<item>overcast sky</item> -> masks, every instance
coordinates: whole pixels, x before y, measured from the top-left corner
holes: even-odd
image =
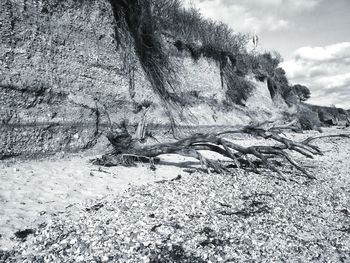
[[[187,5],[191,2],[195,7],[199,8],[204,16],[227,23],[236,31],[255,33],[259,36],[259,45],[262,50],[275,50],[282,54],[284,61],[282,66],[286,71],[292,84],[303,84],[309,87],[312,93],[310,103],[328,106],[332,104],[350,109],[350,0],[184,0]]]

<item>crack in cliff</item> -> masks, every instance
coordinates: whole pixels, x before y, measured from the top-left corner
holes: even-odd
[[[95,100],[95,106],[94,108],[82,103],[78,103],[72,100],[68,101],[75,105],[88,109],[95,115],[95,121],[94,125],[95,129],[93,134],[93,138],[88,141],[82,148],[83,149],[89,149],[96,145],[97,141],[100,137],[102,135],[102,131],[100,131],[100,127],[101,125],[100,120],[101,114],[99,109],[98,107],[97,100],[95,97],[94,102]]]

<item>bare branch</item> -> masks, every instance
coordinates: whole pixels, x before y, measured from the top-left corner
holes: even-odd
[[[148,161],[153,163],[153,158],[163,154],[177,154],[183,156],[195,158],[200,161],[202,168],[206,168],[209,173],[211,168],[215,172],[224,172],[225,168],[219,162],[205,158],[199,151],[206,150],[217,153],[232,160],[237,168],[250,168],[257,172],[257,165],[261,164],[270,170],[278,174],[280,179],[286,180],[287,179],[271,160],[282,159],[294,167],[309,179],[317,179],[304,168],[297,163],[287,152],[287,150],[297,152],[308,158],[312,158],[316,155],[322,155],[321,150],[316,146],[309,143],[317,139],[331,137],[350,138],[350,134],[327,135],[312,137],[300,142],[294,141],[280,135],[282,130],[292,129],[295,122],[291,122],[285,125],[269,125],[268,129],[260,126],[248,126],[235,130],[222,131],[217,133],[195,134],[186,138],[173,142],[150,145],[141,145],[130,135],[124,124],[120,133],[114,134],[109,133],[107,137],[115,149],[114,154],[107,154],[100,159],[95,160],[95,164],[106,165],[134,165],[134,161]],[[248,134],[253,136],[275,141],[277,143],[272,146],[266,146],[262,145],[245,147],[235,143],[225,138],[220,137],[226,134]]]

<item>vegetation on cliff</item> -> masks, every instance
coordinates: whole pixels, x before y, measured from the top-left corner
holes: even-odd
[[[112,7],[116,26],[116,31],[115,35],[118,45],[126,45],[125,40],[130,41],[146,75],[155,93],[160,96],[167,110],[171,102],[176,105],[183,105],[176,89],[176,72],[173,68],[167,53],[170,49],[167,42],[181,52],[187,51],[195,62],[201,57],[213,60],[217,63],[220,70],[221,85],[227,87],[226,95],[231,103],[243,105],[254,88],[245,77],[250,74],[260,81],[266,81],[272,99],[281,98],[288,107],[295,107],[291,117],[298,120],[300,129],[315,129],[319,127],[320,123],[318,115],[302,103],[310,97],[310,92],[307,87],[300,85],[290,86],[285,71],[279,66],[282,59],[278,52],[258,54],[248,52],[246,48],[248,37],[235,32],[224,24],[204,19],[196,9],[183,9],[180,0],[167,0],[160,3],[156,1],[142,0],[109,0]],[[146,133],[138,131],[133,137],[128,131],[124,121],[119,127],[120,131],[115,130],[107,134],[107,138],[114,147],[114,152],[106,155],[96,161],[97,164],[110,166],[115,165],[132,165],[135,160],[145,160],[153,163],[155,158],[159,155],[172,153],[198,159],[207,169],[211,168],[218,173],[224,170],[218,163],[206,159],[197,151],[202,150],[208,150],[230,158],[238,168],[244,164],[255,169],[256,164],[251,163],[249,158],[253,157],[269,169],[282,175],[276,167],[268,160],[280,157],[286,162],[291,164],[310,178],[314,179],[283,150],[287,149],[298,152],[311,159],[312,154],[322,154],[319,150],[308,144],[309,140],[299,143],[280,136],[284,129],[297,130],[294,119],[292,125],[280,127],[274,124],[266,129],[260,124],[253,126],[247,126],[237,131],[222,131],[215,133],[195,134],[189,137],[172,142],[144,146],[139,144],[144,142]],[[220,136],[232,133],[246,133],[268,139],[272,139],[283,145],[276,145],[272,147],[263,146],[245,147],[231,143]],[[138,127],[145,127],[142,123]]]
[[[150,0],[108,0],[112,7],[116,25],[115,36],[118,47],[131,44],[153,89],[161,98],[169,112],[169,103],[175,103],[175,105],[184,105],[177,89],[177,72],[170,59],[171,49],[175,47],[179,52],[187,52],[195,62],[202,57],[215,61],[219,67],[222,86],[227,88],[226,95],[228,103],[244,106],[247,99],[254,91],[254,87],[245,77],[252,74],[258,81],[266,81],[272,99],[276,100],[280,98],[290,107],[294,107],[294,116],[300,119],[302,128],[312,129],[320,125],[319,115],[309,107],[304,107],[301,103],[310,98],[311,94],[307,87],[299,84],[291,85],[288,80],[285,71],[279,66],[283,58],[276,52],[270,52],[260,53],[247,51],[247,45],[250,39],[249,35],[236,32],[225,24],[204,18],[199,11],[194,8],[187,9],[183,7],[181,0],[154,1]]]

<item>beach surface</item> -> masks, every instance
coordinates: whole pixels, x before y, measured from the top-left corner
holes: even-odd
[[[316,139],[315,144],[324,151],[324,155],[309,159],[294,155],[299,162],[319,179],[310,181],[290,167],[281,167],[289,181],[282,181],[270,171],[263,170],[258,174],[235,168],[224,174],[206,174],[195,169],[201,167],[195,159],[167,155],[162,157],[161,162],[154,171],[149,164],[139,164],[135,167],[101,167],[91,164],[89,160],[98,156],[97,152],[52,156],[35,160],[8,160],[0,163],[0,242],[3,258],[17,260],[41,258],[48,261],[73,259],[77,261],[90,260],[115,260],[140,262],[155,259],[170,261],[177,257],[184,262],[211,262],[243,259],[252,260],[273,255],[275,260],[285,260],[294,256],[302,260],[349,260],[350,246],[350,141],[343,138]],[[14,237],[14,232],[32,228],[35,233],[24,239]],[[300,134],[291,133],[286,135],[298,141],[318,133],[311,131]],[[261,144],[265,141],[251,138],[239,138],[237,142],[244,145]],[[349,133],[348,129],[330,128],[325,130],[324,134]]]

